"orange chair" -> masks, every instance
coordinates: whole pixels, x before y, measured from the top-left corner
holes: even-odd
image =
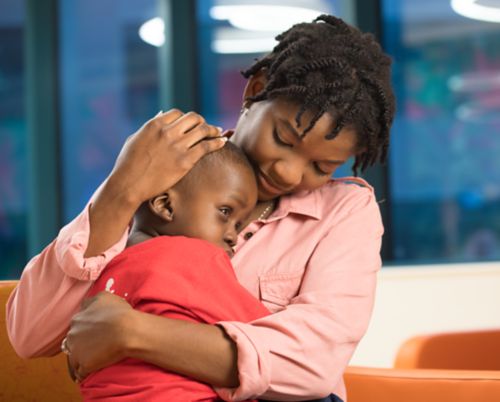
[[[344,376],[347,388],[348,402],[496,402],[500,401],[500,371],[487,371],[412,369],[400,369],[356,367],[348,367]]]
[[[468,370],[500,370],[500,329],[493,330],[442,333],[418,336],[411,338],[404,343],[398,351],[394,366],[401,369],[422,368]]]
[[[500,402],[500,330],[470,332],[437,334],[414,337],[405,342],[398,351],[394,369],[358,367],[349,367],[344,376],[346,383],[349,402],[476,402]]]
[[[5,318],[5,308],[2,307],[0,314],[0,401],[11,402],[35,401],[40,402],[64,402],[81,401],[78,386],[71,381],[68,375],[65,356],[61,354],[53,358],[41,358],[26,360],[19,358],[14,351],[7,336]],[[0,281],[0,305],[4,307],[9,295],[16,285],[17,281]]]

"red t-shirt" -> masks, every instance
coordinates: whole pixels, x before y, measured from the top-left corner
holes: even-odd
[[[194,322],[211,324],[221,321],[232,321],[249,322],[269,314],[268,310],[254,297],[238,283],[228,256],[222,249],[202,240],[183,237],[160,236],[128,248],[111,261],[90,290],[89,297],[105,290],[125,298],[135,309],[157,315]],[[126,359],[116,364],[89,375],[81,385],[81,391],[85,401],[167,401],[171,402],[206,401],[219,400],[211,386],[165,370],[142,361],[131,359]]]

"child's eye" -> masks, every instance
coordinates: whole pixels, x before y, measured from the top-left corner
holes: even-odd
[[[278,133],[277,129],[275,127],[273,130],[273,137],[276,143],[282,146],[292,147],[293,145],[286,142],[282,140]]]
[[[229,217],[232,211],[233,210],[229,207],[223,207],[219,208],[219,210],[225,217]]]

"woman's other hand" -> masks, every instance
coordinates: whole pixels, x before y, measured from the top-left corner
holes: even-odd
[[[70,329],[64,342],[64,350],[68,357],[69,368],[75,379],[80,382],[90,373],[115,363],[125,358],[124,352],[127,348],[127,341],[126,334],[130,333],[131,319],[134,311],[128,303],[120,297],[107,292],[102,292],[94,297],[85,300],[82,304],[82,310],[73,317]]]
[[[134,134],[127,139],[118,157],[112,172],[108,180],[118,185],[116,187],[127,193],[127,197],[138,205],[143,202],[167,190],[176,184],[194,165],[204,155],[220,148],[224,145],[226,138],[221,135],[221,130],[214,126],[207,124],[202,116],[193,112],[184,114],[178,110],[174,109],[165,113],[161,113],[149,121]],[[213,139],[209,141],[201,141],[206,139]]]

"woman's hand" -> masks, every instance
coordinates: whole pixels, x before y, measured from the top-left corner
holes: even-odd
[[[107,292],[102,292],[92,298],[85,299],[82,305],[82,310],[73,317],[70,329],[63,344],[63,351],[68,354],[68,362],[70,371],[76,380],[81,381],[90,373],[115,363],[125,358],[125,351],[127,347],[126,335],[131,332],[131,319],[134,311],[128,303],[120,297]]]
[[[91,257],[99,255],[116,243],[125,233],[134,214],[142,202],[164,192],[176,184],[194,165],[203,156],[222,147],[228,139],[222,136],[219,128],[206,124],[201,116],[192,112],[185,114],[175,109],[158,115],[149,121],[127,140],[118,157],[112,172],[93,201],[90,210],[90,233],[84,257]]]
[[[204,155],[220,148],[224,145],[226,138],[222,136],[219,128],[207,124],[201,115],[191,112],[185,114],[176,109],[160,114],[149,121],[127,140],[120,153],[109,179],[112,183],[118,183],[124,192],[128,192],[128,197],[138,204],[166,191],[177,183],[194,165]],[[209,141],[201,140],[213,139]]]
[[[73,317],[70,329],[62,345],[62,351],[67,354],[70,374],[74,380],[80,382],[90,373],[118,362],[127,357],[142,360],[169,371],[175,372],[215,386],[230,387],[237,387],[239,383],[237,367],[237,356],[236,345],[219,326],[195,323],[182,320],[171,319],[141,312],[133,309],[124,299],[108,292],[101,292],[97,296],[85,300],[82,305],[82,310]]]

